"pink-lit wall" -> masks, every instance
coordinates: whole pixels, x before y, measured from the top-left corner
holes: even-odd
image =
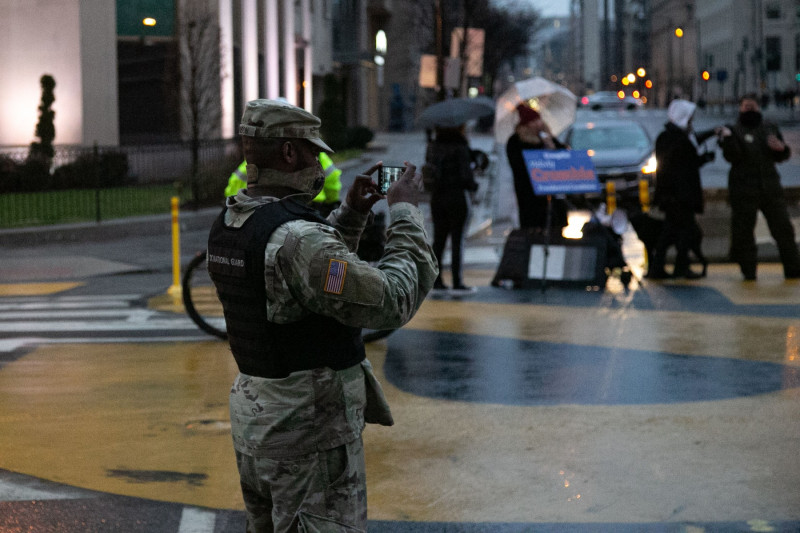
[[[41,98],[40,77],[45,74],[53,76],[56,82],[54,107],[55,115],[56,144],[118,144],[115,2],[105,0],[3,0],[3,12],[0,18],[0,139],[0,145],[25,145],[35,140],[35,127],[38,120],[38,107]]]

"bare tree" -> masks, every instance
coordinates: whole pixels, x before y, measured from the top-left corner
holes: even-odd
[[[462,33],[459,45],[458,56],[460,60],[459,85],[456,91],[457,96],[465,97],[468,95],[462,93],[466,86],[466,78],[468,74],[468,52],[472,47],[470,28],[478,28],[478,26],[481,22],[486,20],[490,6],[487,0],[461,0],[461,17]]]
[[[209,0],[185,0],[181,2],[179,32],[181,88],[182,129],[190,142],[191,154],[191,177],[192,197],[195,203],[199,200],[198,181],[200,140],[218,138],[220,134],[221,109],[220,96],[220,77],[225,75],[222,71],[220,48],[220,30],[215,11],[209,4]]]
[[[530,8],[526,9],[516,6],[512,7],[502,5],[490,7],[485,13],[486,18],[479,23],[486,29],[484,48],[484,76],[487,87],[492,88],[502,65],[511,62],[528,53],[528,46],[540,27],[541,22],[539,12]]]
[[[540,27],[541,21],[538,11],[529,7],[520,6],[518,2],[490,0],[414,0],[409,3],[411,13],[416,15],[415,23],[408,26],[419,29],[420,37],[418,41],[421,51],[444,56],[449,55],[450,40],[448,36],[455,27],[468,27],[484,29],[484,84],[490,91],[501,66],[527,53],[529,44]],[[460,41],[461,48],[455,54],[462,59],[462,78],[466,60],[466,51],[469,44],[466,38]],[[443,85],[441,70],[438,75],[439,85]],[[437,32],[437,23],[441,25],[441,33]]]

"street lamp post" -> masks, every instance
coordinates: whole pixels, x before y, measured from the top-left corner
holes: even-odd
[[[672,100],[674,80],[674,64],[673,40],[667,32],[667,47],[668,51],[667,66],[667,75],[666,98],[666,105]],[[672,20],[670,20],[667,27],[669,32],[671,32],[672,24]]]
[[[680,89],[680,97],[685,97],[684,90],[685,82],[685,61],[683,55],[683,43],[684,31],[681,27],[677,27],[674,32],[674,33],[678,40],[679,44],[679,64],[680,66],[678,78],[678,85]]]
[[[443,24],[441,6],[441,0],[435,0],[435,33],[437,52],[437,57],[436,66],[437,70],[436,77],[438,88],[437,101],[444,101],[446,94],[444,79],[444,63],[443,40]]]

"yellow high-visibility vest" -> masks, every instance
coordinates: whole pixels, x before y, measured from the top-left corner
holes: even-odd
[[[225,189],[224,193],[226,197],[235,195],[239,190],[247,187],[246,176],[246,168],[247,164],[244,160],[230,176],[227,187]]]
[[[319,153],[319,160],[325,173],[325,180],[323,188],[317,196],[313,200],[314,202],[327,203],[334,203],[339,201],[340,193],[342,185],[340,179],[342,171],[336,167],[326,152]]]

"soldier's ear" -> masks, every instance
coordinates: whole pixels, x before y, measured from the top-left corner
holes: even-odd
[[[298,156],[298,152],[297,148],[292,141],[286,140],[281,145],[280,151],[282,159],[289,165],[293,165],[296,161]]]

